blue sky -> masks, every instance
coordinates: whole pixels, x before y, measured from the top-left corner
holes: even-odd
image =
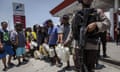
[[[44,21],[48,19],[52,19],[53,20],[55,24],[59,24],[59,18],[54,17],[48,12],[63,1],[64,0],[0,0],[0,22],[3,21],[7,21],[9,24],[9,29],[13,29],[13,12],[12,3],[15,2],[21,3],[25,4],[25,11],[26,21],[27,27],[29,27],[35,24],[43,24]]]
[[[12,4],[13,2],[22,3],[25,5],[25,11],[26,21],[26,25],[27,27],[31,27],[35,24],[43,24],[44,21],[48,19],[52,19],[54,23],[55,24],[59,24],[59,18],[54,17],[48,12],[63,1],[65,0],[0,0],[0,22],[3,21],[7,21],[9,24],[9,29],[13,29],[14,28],[13,25],[13,11]],[[109,13],[106,13],[106,14],[110,19],[109,14]],[[119,19],[120,21],[120,18]]]

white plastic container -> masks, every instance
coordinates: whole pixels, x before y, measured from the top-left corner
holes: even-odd
[[[38,46],[37,42],[33,41],[31,41],[31,45],[34,47],[37,47]]]
[[[58,57],[64,62],[67,62],[69,59],[70,55],[69,48],[67,47],[61,46],[63,45],[58,45],[56,48],[56,52]]]
[[[58,44],[55,49],[58,57],[61,59],[63,46],[62,46],[59,44]]]
[[[39,51],[37,50],[34,51],[34,56],[36,59],[40,58],[41,55]]]
[[[50,49],[48,44],[44,43],[43,44],[43,48],[44,46],[45,50],[49,51],[49,49]]]
[[[66,62],[69,60],[70,56],[69,48],[67,47],[65,47],[64,50],[64,56],[63,61]]]
[[[50,47],[49,52],[50,57],[54,57],[55,55],[54,50],[55,49],[51,48]]]

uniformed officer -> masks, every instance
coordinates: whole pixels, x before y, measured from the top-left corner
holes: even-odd
[[[102,9],[98,9],[90,8],[93,1],[94,0],[78,0],[81,4],[82,2],[82,8],[83,6],[82,10],[78,11],[75,15],[72,21],[71,31],[70,31],[67,39],[64,43],[64,45],[66,45],[70,42],[74,40],[75,40],[74,55],[74,59],[76,70],[78,72],[86,72],[86,71],[84,68],[83,71],[80,71],[80,66],[81,64],[79,56],[80,56],[80,51],[79,40],[80,34],[79,32],[81,27],[83,23],[80,21],[85,21],[87,19],[86,30],[87,30],[86,33],[87,37],[84,50],[83,55],[83,63],[85,64],[86,68],[88,71],[89,72],[94,72],[94,69],[97,57],[98,48],[97,45],[98,47],[98,42],[99,32],[101,32],[105,31],[110,28],[110,22],[106,16],[105,16],[103,11]],[[85,10],[88,9],[90,10],[91,9],[90,13],[87,13],[88,18],[84,18],[85,17],[81,15],[86,15],[84,14],[84,10]],[[80,19],[79,18],[78,20],[79,16],[81,16]]]

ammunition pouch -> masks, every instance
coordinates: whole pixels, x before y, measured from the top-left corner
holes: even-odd
[[[91,38],[87,38],[87,42],[93,44],[97,45],[96,44],[98,43],[98,39],[94,38],[93,39]]]

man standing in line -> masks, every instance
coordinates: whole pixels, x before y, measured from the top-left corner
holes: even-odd
[[[60,19],[61,25],[60,26],[62,33],[62,42],[63,44],[66,40],[70,31],[69,16],[67,15],[63,15]],[[65,69],[70,69],[70,63],[68,59],[67,63],[67,67],[66,65]],[[70,45],[69,46],[70,48]]]
[[[21,59],[21,55],[23,59],[23,63],[27,63],[29,61],[25,59],[25,42],[26,44],[25,34],[23,30],[23,27],[21,23],[19,23],[15,25],[16,30],[16,34],[15,39],[16,37],[15,42],[16,46],[17,44],[16,54],[18,62],[17,66],[18,68],[21,64],[22,65]]]
[[[52,21],[53,20],[48,20],[46,21],[48,28],[48,32],[49,38],[48,43],[51,49],[52,47],[54,50],[55,56],[53,57],[51,57],[51,65],[57,64],[56,65],[56,66],[61,67],[62,65],[61,61],[60,60],[57,55],[56,51],[55,50],[55,46],[56,46],[58,42],[59,44],[62,40],[60,38],[62,33],[59,28],[59,27],[54,25]]]
[[[14,52],[12,48],[10,38],[10,34],[8,30],[7,31],[8,23],[4,21],[2,22],[1,23],[2,29],[0,31],[0,42],[1,42],[3,46],[4,52],[0,54],[0,60],[2,57],[2,61],[4,65],[4,67],[3,71],[7,71],[5,70],[9,69],[7,68],[12,66],[15,64],[11,63],[11,58],[14,54]],[[6,54],[9,54],[8,62],[6,65]],[[9,66],[7,67],[7,64]]]

